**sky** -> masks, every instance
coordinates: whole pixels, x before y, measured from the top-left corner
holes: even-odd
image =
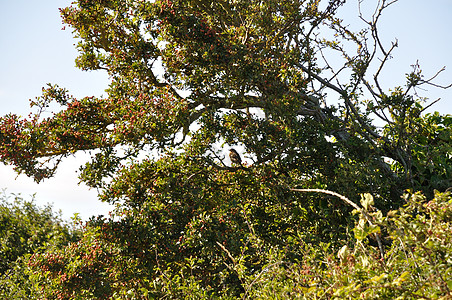
[[[75,68],[74,60],[77,54],[70,29],[63,30],[58,8],[70,5],[71,1],[63,0],[47,0],[43,1],[29,0],[0,0],[0,116],[10,113],[26,116],[30,113],[29,100],[41,94],[41,88],[50,82],[66,88],[76,97],[101,96],[108,84],[107,74],[100,72],[84,72]],[[440,75],[436,83],[446,85],[452,83],[452,17],[452,0],[401,0],[388,8],[380,21],[380,34],[387,45],[397,37],[399,46],[394,53],[394,59],[388,63],[382,77],[382,83],[387,88],[405,84],[404,75],[411,70],[411,66],[418,60],[426,78],[432,76],[445,65],[447,69]],[[99,201],[95,190],[91,190],[79,182],[77,175],[78,169],[90,156],[82,153],[67,159],[60,166],[55,176],[38,184],[24,175],[17,176],[12,167],[0,164],[0,189],[5,188],[7,193],[20,194],[28,200],[35,192],[38,205],[52,203],[56,210],[61,210],[66,220],[77,212],[85,220],[94,215],[102,214],[106,215],[112,207]],[[452,89],[446,90],[429,87],[420,93],[433,100],[443,98],[429,110],[452,114]],[[342,10],[345,21],[353,25],[359,23],[357,17],[357,0],[350,0]],[[378,0],[363,0],[363,5],[375,4]]]

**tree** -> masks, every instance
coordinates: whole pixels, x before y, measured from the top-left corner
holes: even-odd
[[[368,192],[374,196],[376,206],[384,212],[400,206],[403,189],[444,189],[451,185],[450,142],[452,129],[450,116],[423,116],[423,100],[417,96],[415,88],[425,84],[432,84],[435,77],[425,80],[417,66],[407,76],[407,86],[385,89],[378,78],[397,43],[385,47],[378,36],[377,25],[383,11],[395,1],[380,1],[374,15],[367,19],[361,16],[367,28],[353,33],[336,15],[345,0],[245,1],[162,0],[154,1],[80,0],[61,10],[64,22],[73,28],[75,37],[79,38],[77,66],[84,70],[105,70],[111,78],[107,97],[75,99],[63,88],[50,84],[32,104],[39,109],[32,119],[22,119],[13,114],[0,119],[0,159],[39,181],[52,176],[61,160],[77,151],[94,151],[92,159],[81,168],[81,180],[91,187],[99,188],[101,200],[118,204],[119,219],[92,219],[88,236],[72,250],[90,254],[86,247],[100,247],[97,266],[81,270],[69,266],[83,266],[72,260],[83,256],[62,256],[65,262],[54,265],[55,285],[62,287],[63,279],[55,274],[86,274],[76,284],[70,280],[64,295],[70,297],[86,278],[98,278],[99,284],[82,292],[99,297],[125,291],[112,274],[122,274],[123,282],[132,292],[142,288],[158,296],[168,291],[169,279],[191,278],[193,284],[210,293],[241,294],[244,290],[239,274],[225,266],[230,257],[241,257],[248,272],[258,272],[264,264],[262,253],[284,246],[288,260],[300,259],[303,255],[298,249],[300,238],[314,243],[342,241],[354,219],[350,208],[332,196],[296,193],[292,188],[327,188],[357,201],[360,193]],[[236,145],[248,162],[240,168],[225,161],[222,148]],[[49,119],[40,116],[53,100],[63,108]],[[374,117],[385,123],[382,129],[375,125]],[[118,259],[100,260],[113,254],[120,254]],[[132,261],[134,270],[121,268]]]
[[[78,241],[80,232],[71,225],[64,222],[59,215],[52,211],[52,207],[48,206],[41,208],[37,207],[33,199],[29,201],[25,200],[19,195],[8,196],[5,192],[0,199],[0,295],[6,298],[8,296],[15,298],[28,298],[29,294],[15,294],[19,291],[25,291],[30,286],[28,277],[23,271],[26,265],[25,261],[32,255],[40,252],[44,252],[48,249],[60,249],[72,242]]]
[[[0,268],[0,274],[4,274],[16,260],[26,254],[31,254],[42,249],[53,246],[59,247],[77,239],[77,232],[71,229],[69,225],[65,224],[61,219],[60,215],[54,213],[51,206],[40,208],[35,205],[34,200],[28,201],[24,200],[20,195],[15,195],[12,202],[9,196],[3,194],[0,200],[0,234],[0,239],[1,243],[0,254],[1,259]]]

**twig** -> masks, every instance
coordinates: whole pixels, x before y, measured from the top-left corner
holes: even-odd
[[[246,289],[245,293],[242,298],[242,299],[246,299],[246,297],[248,293],[251,288],[260,277],[271,268],[278,265],[283,263],[282,261],[278,261],[278,262],[272,264],[264,268],[248,286]]]
[[[442,99],[440,98],[437,99],[428,105],[423,108],[420,112],[421,113],[425,111],[427,109],[432,106],[436,103]]]

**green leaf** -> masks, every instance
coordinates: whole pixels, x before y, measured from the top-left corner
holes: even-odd
[[[360,201],[362,206],[363,206],[366,211],[368,211],[371,206],[374,205],[374,200],[372,195],[368,193],[366,193],[361,195],[361,201]]]

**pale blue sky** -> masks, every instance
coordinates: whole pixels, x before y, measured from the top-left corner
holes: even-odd
[[[77,97],[102,94],[108,83],[108,79],[105,74],[97,72],[82,72],[74,67],[76,52],[70,30],[63,31],[58,9],[71,4],[69,0],[0,0],[0,116],[11,112],[21,115],[29,115],[29,99],[40,95],[41,89],[47,82],[56,83],[70,90],[71,94]],[[436,81],[441,84],[448,84],[452,82],[452,17],[452,0],[401,0],[388,9],[382,19],[380,33],[387,44],[397,36],[400,45],[394,53],[395,58],[388,64],[383,81],[387,89],[404,83],[404,74],[410,70],[410,65],[419,60],[426,77],[432,76],[439,69],[446,65],[446,70]],[[76,172],[83,161],[83,154],[75,158],[71,158],[62,165],[55,177],[38,185],[22,174],[17,178],[11,167],[0,165],[0,188],[8,188],[8,192],[21,193],[26,196],[36,192],[38,203],[53,202],[56,209],[61,209],[66,218],[78,211],[84,219],[96,214],[105,214],[110,210],[108,206],[99,202],[96,197],[96,192],[78,184]],[[422,94],[433,99],[441,97],[442,101],[432,108],[444,113],[452,113],[452,89],[446,90],[430,88]],[[345,7],[347,17],[356,14],[357,0],[353,0]],[[364,0],[362,4],[377,3],[377,0]]]

